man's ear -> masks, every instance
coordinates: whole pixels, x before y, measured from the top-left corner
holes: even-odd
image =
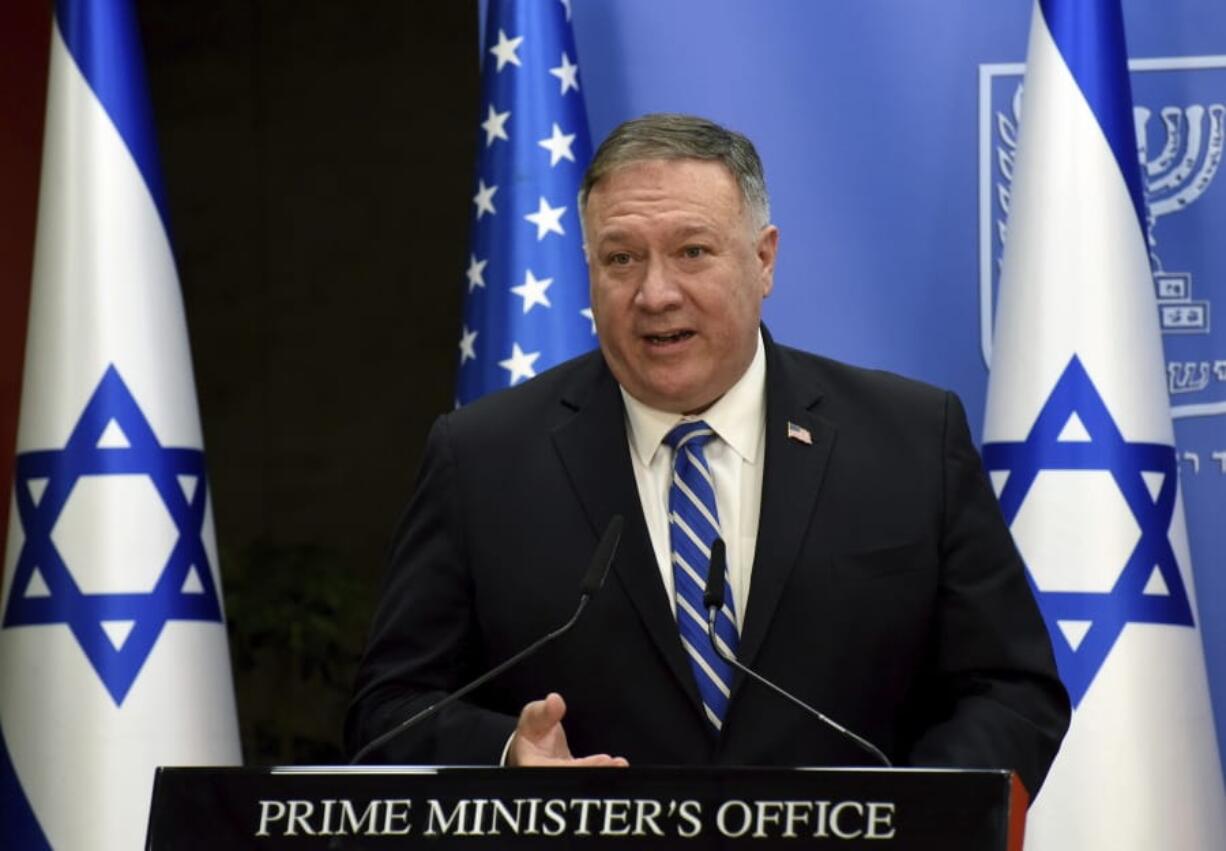
[[[767,297],[773,289],[773,278],[779,239],[779,229],[773,225],[768,225],[759,233],[755,247],[755,253],[760,266],[760,274],[762,278],[762,294],[763,298]]]

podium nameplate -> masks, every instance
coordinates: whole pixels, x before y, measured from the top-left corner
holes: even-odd
[[[843,849],[873,848],[891,851],[1003,851],[1020,848],[1025,793],[1008,772],[943,770],[710,768],[545,769],[364,767],[243,769],[161,768],[156,777],[147,845],[149,851],[230,848],[272,849],[513,848],[673,849],[825,847]]]

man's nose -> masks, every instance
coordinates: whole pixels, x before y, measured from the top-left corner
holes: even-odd
[[[653,256],[648,262],[635,299],[636,306],[650,312],[661,312],[680,306],[683,296],[675,278],[662,260]]]

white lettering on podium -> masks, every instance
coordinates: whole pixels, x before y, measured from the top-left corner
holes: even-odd
[[[270,835],[268,828],[270,821],[276,822],[285,817],[286,806],[278,800],[260,800],[260,817],[259,828],[255,835],[258,836],[266,836]]]
[[[732,838],[738,838],[744,835],[751,827],[752,813],[750,807],[743,801],[733,799],[724,802],[717,811],[716,818],[717,827],[722,835]],[[739,827],[734,830],[728,826],[728,813],[736,810]]]
[[[545,814],[552,824],[544,829],[545,836],[558,836],[565,832],[567,823],[565,818],[566,810],[566,801],[559,799],[549,799],[545,804]]]
[[[841,839],[851,839],[858,838],[863,833],[863,829],[858,827],[850,830],[842,828],[842,815],[849,810],[854,811],[857,816],[863,816],[864,810],[863,805],[856,801],[845,801],[833,806],[830,817],[830,827],[835,836]]]
[[[785,805],[786,813],[786,827],[782,835],[786,838],[794,838],[798,837],[797,828],[806,826],[814,808],[812,802],[806,801],[786,801]]]
[[[657,821],[663,810],[662,803],[651,799],[640,799],[635,801],[635,827],[633,835],[638,836],[646,835],[645,825],[656,836],[664,836],[665,834],[660,828]]]
[[[755,828],[753,838],[764,838],[768,836],[766,825],[779,825],[784,807],[784,803],[780,801],[755,801]]]
[[[625,836],[630,834],[631,830],[629,823],[629,810],[632,803],[627,799],[609,799],[604,802],[604,818],[600,834],[604,836]]]
[[[865,832],[865,839],[881,839],[886,840],[895,838],[896,832],[893,823],[895,804],[886,802],[869,802],[867,805],[868,809],[867,828]]]
[[[289,800],[288,827],[283,835],[290,836],[296,835],[296,831],[300,827],[304,835],[315,835],[308,821],[309,817],[313,814],[314,808],[312,802],[305,800]]]
[[[589,818],[592,807],[600,805],[601,801],[597,799],[573,799],[571,802],[571,809],[578,807],[580,813],[578,826],[574,832],[575,836],[590,836],[590,831],[588,826]]]
[[[457,828],[456,835],[464,835],[463,826],[469,803],[468,799],[457,801],[449,816],[444,815],[444,807],[436,800],[430,799],[428,803],[428,820],[424,836],[446,835],[452,833],[453,825]]]
[[[407,835],[411,829],[409,818],[412,800],[404,799],[385,801],[382,835]]]
[[[363,830],[363,825],[366,825],[365,832],[369,835],[374,835],[379,801],[374,799],[364,809],[360,818],[358,817],[353,804],[351,800],[341,800],[341,811],[340,824],[336,835],[359,835]]]
[[[825,800],[815,802],[816,806],[816,827],[813,834],[814,838],[829,838],[828,825],[829,812],[832,802]]]
[[[306,799],[260,800],[256,836],[313,837],[355,835],[400,837],[414,832],[414,814],[425,811],[425,821],[416,825],[422,836],[429,838],[444,836],[466,837],[533,836],[694,838],[712,828],[729,839],[825,839],[839,841],[893,840],[896,836],[896,806],[893,802],[846,800],[723,800],[711,817],[701,801],[615,798],[472,798],[455,800],[426,798],[415,808],[411,799],[375,799],[365,803],[342,799]]]
[[[678,825],[678,835],[684,838],[693,838],[700,834],[702,827],[700,818],[702,810],[701,803],[695,800],[683,800],[678,807],[677,812],[685,825]]]

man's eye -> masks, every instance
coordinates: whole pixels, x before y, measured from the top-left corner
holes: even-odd
[[[608,256],[609,265],[628,265],[632,260],[631,255],[627,252],[616,252]]]
[[[694,245],[686,246],[683,250],[683,254],[686,258],[695,259],[703,256],[707,253],[705,247]]]

